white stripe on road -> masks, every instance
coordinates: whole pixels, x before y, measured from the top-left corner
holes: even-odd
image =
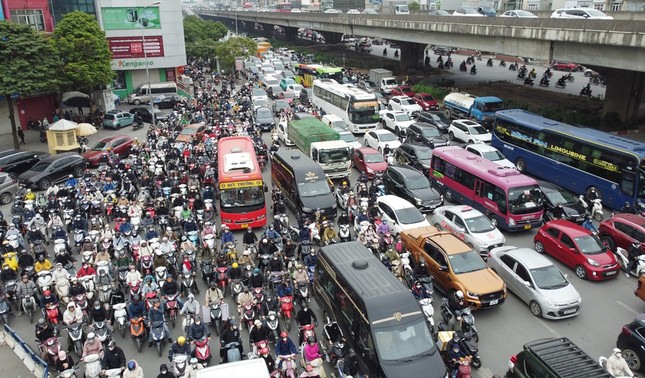
[[[627,305],[620,301],[616,301],[618,304],[626,309],[630,312],[634,314],[634,315],[638,315],[639,313]]]

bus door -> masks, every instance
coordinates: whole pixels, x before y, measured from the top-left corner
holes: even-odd
[[[506,195],[502,189],[478,178],[475,178],[475,192],[474,201],[481,212],[490,217],[491,214],[495,214],[500,215],[499,213],[503,207],[506,208]],[[503,211],[501,215],[505,214],[505,211]]]

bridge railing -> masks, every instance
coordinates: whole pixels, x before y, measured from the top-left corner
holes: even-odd
[[[11,327],[5,324],[3,331],[0,332],[0,342],[4,343],[11,348],[18,358],[22,361],[25,366],[35,377],[42,378],[48,378],[49,376],[48,364],[35,352],[33,350]]]

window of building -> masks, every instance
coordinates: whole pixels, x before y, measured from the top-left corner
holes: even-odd
[[[113,84],[114,89],[126,89],[126,71],[115,71],[116,75],[114,79]]]
[[[594,8],[597,10],[604,11],[605,5],[604,3],[600,3],[598,4],[594,4]]]
[[[44,21],[43,10],[39,9],[15,9],[10,11],[10,16],[12,21],[19,24],[24,25],[29,25],[34,29],[38,31],[45,31],[45,26]]]
[[[612,3],[611,7],[611,11],[616,12],[621,10],[622,3]]]

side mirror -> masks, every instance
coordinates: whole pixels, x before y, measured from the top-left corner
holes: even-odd
[[[470,135],[470,132],[469,131],[465,131],[466,136],[467,135]]]
[[[569,248],[569,251],[573,253],[578,253],[577,249],[575,248]]]
[[[523,284],[527,287],[532,287],[531,283],[528,281],[523,281]]]

